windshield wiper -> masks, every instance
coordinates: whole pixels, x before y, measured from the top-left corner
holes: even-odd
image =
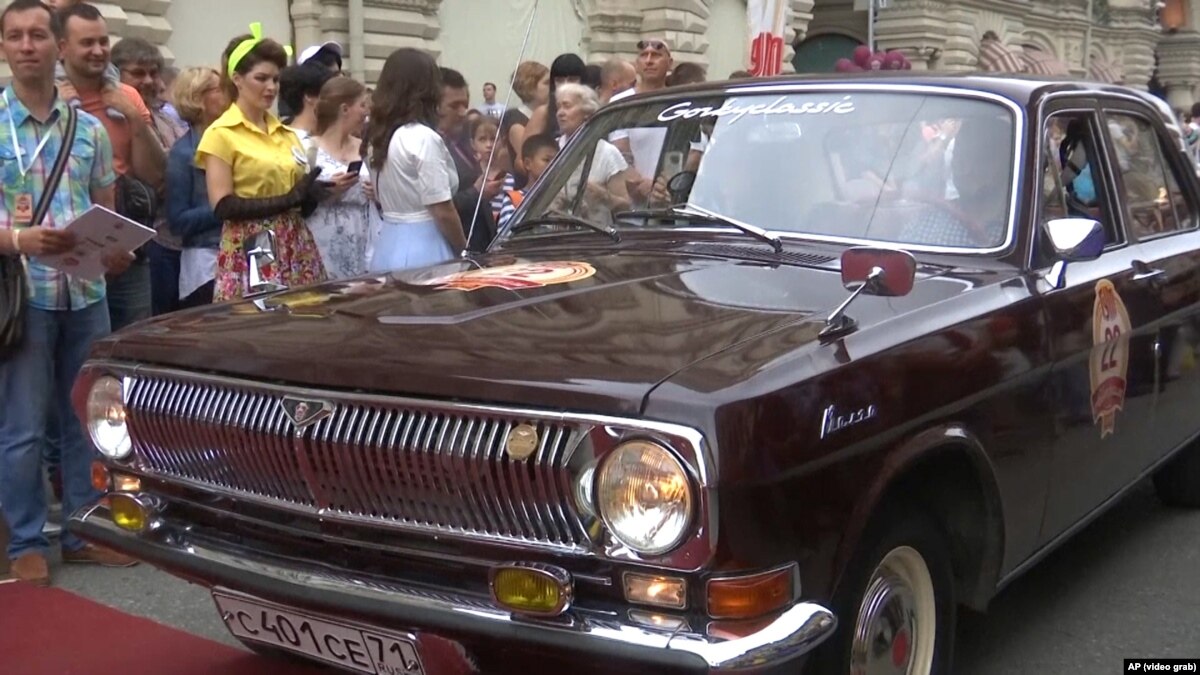
[[[615,228],[602,226],[578,216],[559,211],[549,211],[545,215],[525,220],[509,229],[510,233],[515,233],[528,228],[540,225],[574,225],[587,228],[607,235],[615,242],[621,242],[621,237]]]
[[[730,226],[742,231],[770,244],[776,253],[782,252],[783,248],[782,240],[778,237],[757,226],[690,204],[680,204],[658,209],[634,210],[621,212],[614,214],[614,218],[620,219],[629,217],[638,218],[660,218],[679,217],[697,221]]]

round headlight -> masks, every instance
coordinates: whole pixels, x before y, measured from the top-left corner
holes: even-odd
[[[112,459],[123,459],[130,454],[132,447],[126,424],[126,411],[122,394],[122,384],[119,379],[109,376],[97,378],[89,393],[87,403],[87,426],[91,439],[102,455]]]
[[[691,483],[682,464],[670,451],[655,443],[643,441],[633,441],[618,446],[604,461],[597,477],[596,496],[601,518],[609,530],[618,541],[639,553],[652,555],[664,553],[677,546],[687,532],[693,510]]]

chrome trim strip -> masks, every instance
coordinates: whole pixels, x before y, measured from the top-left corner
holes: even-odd
[[[670,652],[682,668],[707,665],[711,672],[735,672],[752,666],[764,667],[787,662],[811,651],[833,634],[838,621],[828,609],[809,601],[792,605],[763,627],[736,640],[681,630],[657,631],[625,620],[621,615],[592,612],[577,607],[554,619],[519,618],[478,597],[453,590],[423,589],[397,582],[350,576],[329,567],[300,566],[247,549],[215,547],[202,538],[166,527],[145,535],[133,535],[116,527],[105,508],[95,505],[71,516],[68,527],[85,539],[134,555],[191,581],[234,589],[222,577],[240,580],[241,586],[270,584],[329,606],[367,601],[416,623],[415,628],[457,622],[463,632],[485,638],[512,640],[514,627],[557,640],[563,650],[587,649],[594,654],[619,645],[630,648],[634,659],[639,651],[648,657],[655,650]]]

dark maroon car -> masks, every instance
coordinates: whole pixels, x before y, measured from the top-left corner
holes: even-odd
[[[281,291],[147,321],[100,342],[77,387],[78,408],[104,458],[107,503],[73,515],[71,530],[208,587],[231,633],[255,649],[299,654],[358,672],[784,672],[929,675],[955,673],[951,660],[957,607],[985,608],[991,597],[1147,476],[1171,505],[1200,506],[1197,402],[1200,398],[1200,185],[1176,123],[1162,103],[1134,90],[1079,82],[905,74],[894,77],[728,81],[627,99],[597,112],[573,137],[486,254],[421,269]],[[271,254],[266,240],[248,251],[254,265]]]

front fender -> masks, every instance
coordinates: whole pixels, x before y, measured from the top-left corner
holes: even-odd
[[[844,571],[862,542],[863,535],[875,514],[887,506],[888,499],[908,497],[897,492],[907,480],[934,462],[945,461],[951,452],[968,461],[981,490],[984,530],[978,570],[965,577],[971,581],[963,586],[964,595],[959,601],[981,610],[995,592],[1004,557],[1005,525],[1002,502],[993,464],[980,439],[961,423],[947,422],[923,430],[910,436],[887,451],[878,470],[850,515],[845,532],[836,553],[834,569],[839,571],[833,580],[835,588],[841,581],[840,571]],[[935,518],[947,515],[934,513]]]

